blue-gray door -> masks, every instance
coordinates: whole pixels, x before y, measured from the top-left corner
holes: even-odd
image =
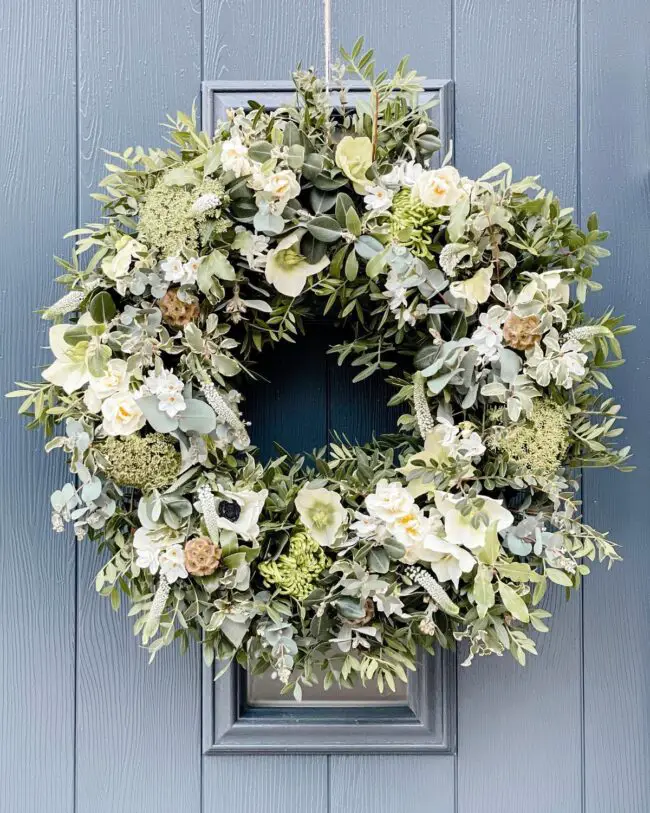
[[[633,475],[588,473],[584,486],[587,518],[623,544],[625,559],[610,575],[595,569],[579,599],[566,604],[559,592],[553,596],[554,628],[525,672],[506,659],[492,659],[458,671],[457,753],[418,755],[201,755],[201,667],[197,651],[185,657],[169,650],[149,666],[123,611],[116,617],[92,587],[99,560],[91,547],[50,533],[47,499],[63,472],[60,458],[43,459],[40,439],[25,434],[10,402],[2,405],[0,585],[0,810],[4,813],[349,813],[646,813],[650,808],[650,707],[648,502],[650,438],[648,426],[649,282],[650,5],[644,0],[76,0],[4,0],[0,25],[0,101],[4,133],[1,153],[2,388],[6,390],[43,358],[44,324],[29,312],[54,298],[52,254],[67,252],[60,235],[98,213],[88,195],[102,171],[102,147],[121,149],[132,143],[159,143],[164,113],[190,107],[203,79],[283,79],[298,60],[324,67],[327,42],[350,44],[362,32],[387,64],[408,52],[421,73],[456,82],[456,163],[464,174],[477,175],[500,160],[508,160],[519,174],[543,173],[543,180],[583,217],[598,209],[614,256],[598,269],[610,302],[640,327],[626,342],[627,365],[614,376],[639,470]],[[312,335],[294,351],[302,362],[309,356],[312,375],[301,382],[287,363],[270,362],[271,386],[252,395],[267,445],[272,434],[296,448],[324,441],[330,427],[361,437],[386,427],[382,387],[372,384],[359,393],[326,364],[322,336]]]

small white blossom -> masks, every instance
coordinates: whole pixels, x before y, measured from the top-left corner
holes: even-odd
[[[394,192],[381,186],[371,186],[367,188],[367,193],[364,197],[364,202],[366,209],[377,213],[385,211],[391,207]]]
[[[201,260],[195,257],[185,263],[178,257],[168,257],[161,265],[161,269],[164,273],[164,279],[168,282],[184,285],[192,284],[196,283],[198,270]]]
[[[159,553],[159,565],[161,574],[165,577],[170,584],[173,584],[178,578],[188,578],[188,573],[185,566],[185,557],[183,547],[179,544],[172,544]]]

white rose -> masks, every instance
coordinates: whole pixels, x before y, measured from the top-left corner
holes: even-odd
[[[105,400],[102,405],[103,422],[102,426],[107,435],[118,436],[130,435],[144,426],[145,422],[145,416],[133,397],[126,393],[118,393]]]
[[[264,191],[270,194],[275,200],[286,203],[289,200],[296,197],[300,192],[300,185],[296,178],[295,174],[290,170],[281,170],[270,175],[266,180],[264,187]]]
[[[402,517],[410,516],[415,506],[413,496],[399,483],[382,480],[377,485],[374,493],[367,496],[365,500],[366,507],[370,515],[382,520],[391,526]]]
[[[454,167],[448,166],[440,169],[426,171],[420,174],[415,183],[414,189],[415,195],[422,203],[433,208],[453,205],[465,194],[461,186],[461,177]]]
[[[237,138],[232,138],[222,143],[221,161],[224,171],[232,171],[236,177],[241,177],[250,174],[252,167],[251,163],[248,157],[248,148]]]

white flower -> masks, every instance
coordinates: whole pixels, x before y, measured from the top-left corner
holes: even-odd
[[[461,546],[435,536],[431,535],[426,539],[423,549],[423,555],[420,561],[426,561],[440,582],[451,581],[458,590],[460,574],[470,572],[476,563],[475,557]]]
[[[456,450],[456,456],[459,458],[469,460],[480,457],[485,453],[486,449],[481,437],[478,433],[470,428],[464,428],[461,432],[458,444]]]
[[[179,257],[169,257],[161,264],[161,268],[164,273],[164,277],[165,281],[184,285],[196,283],[198,268],[201,262],[201,258],[193,258],[184,264]]]
[[[165,391],[158,396],[158,406],[159,410],[165,413],[171,418],[173,418],[186,409],[186,403],[182,394],[176,391],[173,390],[169,391]]]
[[[370,515],[383,521],[391,528],[397,520],[411,513],[415,504],[412,496],[398,481],[381,480],[377,485],[373,494],[368,495],[365,499],[365,505]]]
[[[88,342],[79,342],[75,344],[68,344],[65,340],[65,334],[76,325],[60,324],[51,327],[48,332],[50,348],[55,357],[55,361],[42,372],[42,377],[51,383],[63,388],[66,393],[70,394],[81,388],[89,381],[90,377],[86,361],[86,354]],[[92,321],[87,313],[79,321],[80,325]]]
[[[255,234],[244,227],[239,225],[235,227],[236,236],[233,242],[232,247],[240,252],[247,262],[250,268],[256,270],[263,270],[265,262],[265,254],[269,245],[269,238],[261,234]]]
[[[497,531],[503,531],[514,523],[514,516],[503,506],[502,501],[482,496],[473,500],[470,505],[471,510],[466,514],[461,513],[457,506],[463,500],[463,496],[457,496],[444,492],[436,492],[435,499],[436,506],[444,518],[445,535],[448,542],[474,550],[481,549],[486,543],[489,530],[493,526]],[[483,521],[477,521],[479,513],[488,519],[488,525]]]
[[[435,208],[452,205],[464,196],[459,173],[453,166],[447,166],[439,169],[422,172],[417,178],[413,191],[416,198],[429,207]]]
[[[569,390],[574,383],[583,379],[587,373],[586,366],[589,357],[581,352],[582,344],[573,338],[561,344],[556,328],[552,328],[543,340],[546,352],[537,343],[531,350],[527,351],[526,371],[541,387],[548,387],[552,379],[561,387]]]
[[[342,505],[340,496],[336,493],[323,488],[310,488],[304,485],[295,498],[295,506],[301,520],[315,541],[322,546],[331,546],[335,540],[337,534],[347,517],[347,513]]]
[[[117,252],[112,258],[104,260],[102,264],[102,271],[110,280],[117,281],[128,275],[131,265],[140,253],[147,254],[147,247],[141,243],[134,239],[125,236],[119,239],[116,244]]]
[[[360,538],[365,539],[371,537],[377,537],[383,529],[379,522],[375,519],[357,510],[355,514],[355,521],[350,524],[350,530]]]
[[[453,297],[459,300],[463,305],[465,315],[472,315],[477,309],[478,305],[486,302],[490,295],[491,287],[492,267],[480,268],[472,277],[466,280],[452,282],[449,290]]]
[[[367,210],[377,212],[382,212],[390,208],[394,193],[390,190],[380,186],[371,186],[367,188],[367,193],[364,197],[364,202]]]
[[[274,200],[284,203],[297,196],[300,192],[301,187],[294,173],[290,170],[281,170],[271,174],[266,180],[263,187],[264,192],[270,194]]]
[[[222,491],[218,498],[217,515],[217,524],[219,528],[226,530],[233,531],[237,536],[246,541],[254,541],[259,534],[258,520],[268,494],[267,488],[257,491],[244,489],[236,491]]]
[[[183,547],[179,544],[172,544],[160,552],[158,559],[161,573],[171,585],[179,578],[188,578],[188,573],[185,566],[185,556]]]
[[[481,313],[479,317],[480,326],[473,333],[470,338],[470,342],[477,350],[484,361],[489,362],[497,360],[502,346],[503,334],[501,328],[490,321],[486,313]]]
[[[149,527],[140,527],[135,531],[133,543],[136,554],[136,565],[141,568],[147,570],[152,574],[157,573],[161,562],[161,554],[169,548],[180,547],[184,537],[179,533],[160,523],[156,523]]]
[[[284,238],[278,243],[276,248],[268,252],[265,269],[266,279],[282,294],[293,297],[298,296],[304,288],[308,277],[321,271],[328,265],[329,259],[326,255],[317,262],[312,264],[299,252],[300,241],[307,230],[298,228],[296,231]]]
[[[248,149],[236,135],[230,139],[222,142],[221,157],[221,162],[224,172],[232,171],[237,178],[250,174],[252,170],[252,165],[248,155]]]
[[[103,419],[102,427],[108,436],[124,436],[132,434],[144,426],[145,422],[145,416],[133,397],[127,393],[118,393],[104,400],[101,408]]]
[[[424,171],[424,167],[420,164],[413,161],[400,161],[395,164],[390,172],[381,176],[381,181],[388,186],[398,188],[403,187],[412,188],[420,176]]]
[[[130,377],[127,368],[127,361],[120,359],[110,359],[107,364],[107,369],[103,376],[98,377],[90,376],[88,388],[84,394],[84,402],[89,411],[96,413],[100,411],[103,400],[112,395],[128,392],[129,381]]]

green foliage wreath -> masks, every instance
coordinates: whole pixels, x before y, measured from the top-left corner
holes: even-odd
[[[351,73],[368,84],[368,99],[332,106],[328,87],[311,71],[295,71],[296,104],[270,112],[255,103],[250,111],[232,110],[213,135],[197,131],[193,115],[169,119],[170,150],[130,148],[110,162],[99,199],[106,217],[74,232],[77,248],[58,279],[69,291],[46,311],[54,360],[39,383],[20,385],[21,411],[52,435],[45,448],[65,451],[73,479],[51,496],[55,529],[71,521],[79,541],[88,535],[108,556],[95,585],[117,607],[122,592],[130,598],[136,631],[152,653],[173,642],[201,641],[206,662],[234,660],[257,672],[268,670],[296,697],[321,674],[326,686],[374,679],[391,689],[414,668],[417,646],[430,650],[467,638],[469,657],[508,651],[521,663],[536,647],[527,630],[545,631],[548,612],[540,607],[549,581],[576,590],[589,569],[584,559],[619,559],[607,537],[581,522],[572,467],[624,466],[629,449],[616,449],[618,407],[599,390],[609,387],[606,370],[620,363],[619,336],[629,330],[609,311],[593,320],[582,309],[586,294],[599,289],[591,270],[607,252],[594,214],[583,232],[554,196],[529,177],[515,182],[504,163],[477,180],[462,177],[451,164],[430,170],[429,161],[440,145],[427,108],[417,102],[421,79],[402,62],[393,76],[375,73],[373,56],[359,43],[342,57],[338,80]],[[264,464],[257,458],[235,384],[255,376],[261,350],[283,341],[300,342],[311,318],[325,313],[349,326],[353,336],[332,350],[359,370],[355,380],[386,374],[395,391],[390,403],[405,405],[395,432],[359,448],[339,439],[309,458],[283,455]]]

